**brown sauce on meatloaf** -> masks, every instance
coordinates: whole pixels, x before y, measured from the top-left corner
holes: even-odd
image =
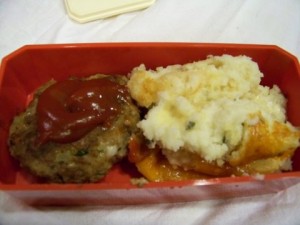
[[[89,80],[67,80],[58,82],[48,88],[41,95],[37,107],[37,114],[38,130],[39,134],[38,139],[38,143],[41,144],[50,141],[61,143],[66,143],[78,140],[98,125],[109,127],[112,121],[118,113],[120,113],[122,101],[128,99],[129,95],[124,86],[112,81],[107,76],[106,78]]]

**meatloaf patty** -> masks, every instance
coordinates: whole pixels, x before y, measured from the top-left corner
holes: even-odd
[[[132,103],[130,98],[124,99],[120,99],[121,109],[120,113],[114,118],[109,127],[98,126],[94,128],[83,137],[78,140],[68,143],[57,143],[52,140],[39,146],[36,142],[38,134],[38,127],[36,110],[40,95],[46,88],[54,84],[56,81],[50,81],[37,90],[32,101],[27,108],[26,111],[15,117],[10,128],[9,147],[12,156],[18,160],[21,166],[25,168],[38,177],[45,178],[47,182],[62,183],[75,183],[96,182],[105,176],[112,166],[126,155],[128,142],[133,132],[135,132],[136,124],[139,120],[139,112],[136,106]],[[108,78],[122,85],[126,85],[127,79],[122,76],[112,76]],[[87,79],[100,79],[108,76],[104,75],[96,75]]]

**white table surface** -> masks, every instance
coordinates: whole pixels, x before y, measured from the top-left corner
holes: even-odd
[[[0,0],[0,59],[11,52],[26,44],[45,43],[114,42],[148,41],[153,42],[191,42],[236,43],[271,44],[280,46],[300,58],[300,0],[185,0],[157,0],[155,4],[147,9],[120,15],[115,17],[82,24],[76,23],[68,17],[62,0]],[[282,224],[300,224],[300,183],[278,193],[260,196],[193,202],[188,203],[124,206],[94,206],[59,208],[40,208],[27,206],[9,196],[5,192],[0,192],[0,225],[21,224],[149,224]]]

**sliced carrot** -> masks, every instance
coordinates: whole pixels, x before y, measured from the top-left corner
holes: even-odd
[[[149,149],[145,143],[145,142],[144,138],[140,135],[136,134],[137,135],[132,136],[129,142],[129,144],[128,149],[129,147],[128,158],[129,162],[134,163],[136,163],[140,161],[144,158],[151,153],[151,149]]]
[[[182,168],[178,167],[174,168],[161,153],[159,149],[156,149],[158,150],[152,152],[152,153],[136,164],[136,166],[139,172],[145,176],[149,181],[159,182],[164,181],[176,181],[194,179],[199,179],[208,178],[209,176],[199,173],[192,171],[186,171]]]
[[[161,181],[170,181],[174,180],[177,181],[181,180],[194,179],[207,178],[208,176],[195,172],[191,171],[186,171],[182,168],[174,168],[168,161],[161,153],[161,150],[157,147],[153,149],[149,149],[145,143],[144,138],[140,135],[134,135],[131,139],[129,143],[129,149],[128,158],[129,162],[134,163],[141,174],[150,181],[160,182]]]

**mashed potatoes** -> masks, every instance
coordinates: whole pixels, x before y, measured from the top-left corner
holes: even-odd
[[[286,100],[276,85],[271,88],[259,85],[263,75],[259,70],[258,65],[247,56],[236,56],[224,55],[222,56],[210,56],[205,60],[183,65],[174,65],[163,68],[157,68],[156,71],[147,70],[143,64],[133,70],[128,84],[131,95],[137,102],[141,106],[148,108],[148,112],[143,120],[139,122],[138,126],[148,140],[160,146],[171,164],[194,170],[198,166],[191,166],[197,157],[220,167],[227,163],[230,167],[252,168],[253,162],[257,164],[266,159],[276,162],[269,172],[285,169],[290,169],[290,158],[294,151],[299,145],[299,131],[286,121],[285,110]]]

